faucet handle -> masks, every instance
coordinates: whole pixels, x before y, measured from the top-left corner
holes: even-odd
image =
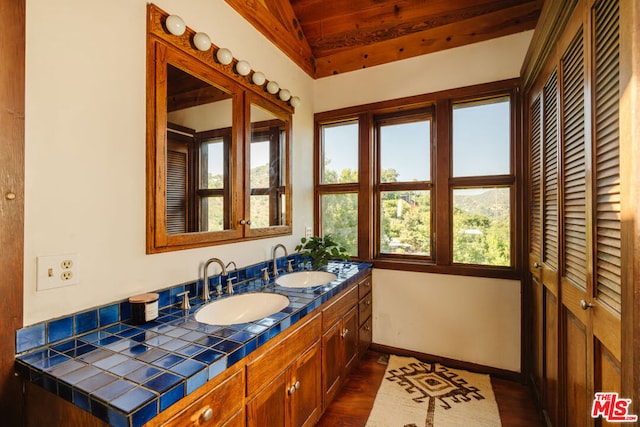
[[[292,260],[288,260],[287,271],[289,273],[293,272],[292,262],[293,262]]]
[[[261,270],[263,274],[262,277],[262,279],[265,285],[268,284],[269,280],[270,280],[268,271],[268,267],[266,267]]]
[[[190,309],[191,307],[188,296],[189,292],[187,289],[187,291],[180,293],[175,296],[179,297],[182,296],[183,298],[180,307],[181,309],[186,311]]]
[[[234,294],[233,283],[234,277],[228,276],[227,281],[227,293],[230,295]]]

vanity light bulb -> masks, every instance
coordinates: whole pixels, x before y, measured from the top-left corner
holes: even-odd
[[[167,29],[170,33],[174,35],[179,36],[183,35],[186,30],[186,26],[182,18],[176,15],[169,15],[165,21],[165,25]]]
[[[245,60],[241,60],[239,61],[238,61],[235,67],[238,74],[242,76],[246,76],[251,72],[251,68],[250,64],[246,61]]]
[[[261,72],[257,71],[253,73],[252,78],[252,82],[257,85],[260,86],[264,84],[266,80],[266,78],[264,74]]]
[[[267,85],[266,87],[267,91],[271,94],[275,94],[278,92],[279,88],[279,87],[278,83],[274,81],[270,81]]]
[[[301,101],[299,97],[297,96],[292,96],[290,100],[290,105],[295,108],[297,108],[301,103]]]
[[[203,51],[208,51],[212,45],[211,41],[209,37],[206,33],[201,32],[197,32],[193,37],[193,43],[198,50]]]
[[[291,98],[291,94],[289,90],[285,89],[281,89],[279,93],[279,97],[281,100],[286,102],[287,101]]]
[[[225,48],[219,48],[216,54],[217,61],[218,60],[221,64],[226,65],[230,64],[233,60],[233,56],[230,50]]]

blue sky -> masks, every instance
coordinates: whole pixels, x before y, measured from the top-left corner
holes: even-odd
[[[460,104],[453,109],[453,176],[497,175],[510,173],[509,145],[510,141],[510,104],[508,98],[498,98],[495,102],[479,104]],[[394,167],[400,174],[399,181],[425,180],[429,179],[429,158],[428,143],[429,126],[427,121],[409,124],[384,126],[382,133],[382,169]],[[326,167],[339,172],[346,168],[357,170],[358,144],[358,134],[357,123],[353,122],[346,124],[324,128],[325,156],[332,161]]]

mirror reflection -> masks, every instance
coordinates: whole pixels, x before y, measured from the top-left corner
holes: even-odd
[[[286,134],[286,123],[271,112],[252,103],[250,108],[251,122],[250,169],[250,215],[252,228],[261,228],[286,224]]]
[[[166,178],[166,226],[167,234],[225,230],[231,228],[230,220],[232,175],[230,157],[232,138],[232,95],[222,88],[210,84],[167,63],[167,143]]]

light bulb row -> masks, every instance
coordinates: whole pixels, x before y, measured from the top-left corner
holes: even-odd
[[[276,81],[269,81],[266,85],[267,92],[277,96],[281,101],[288,102],[295,108],[299,106],[301,102],[300,98],[296,96],[292,96],[289,90],[281,88]],[[165,25],[168,32],[177,36],[182,36],[186,30],[186,25],[180,16],[174,15],[169,15],[165,21]],[[210,38],[205,32],[196,32],[192,39],[193,45],[200,51],[208,51],[212,45]],[[218,48],[215,54],[216,60],[223,65],[228,65],[232,63],[234,58],[232,52],[226,48]],[[248,76],[252,70],[250,64],[245,60],[238,60],[234,68],[236,73],[242,76]],[[251,77],[252,83],[258,86],[262,86],[266,81],[266,76],[261,71],[254,71]]]

